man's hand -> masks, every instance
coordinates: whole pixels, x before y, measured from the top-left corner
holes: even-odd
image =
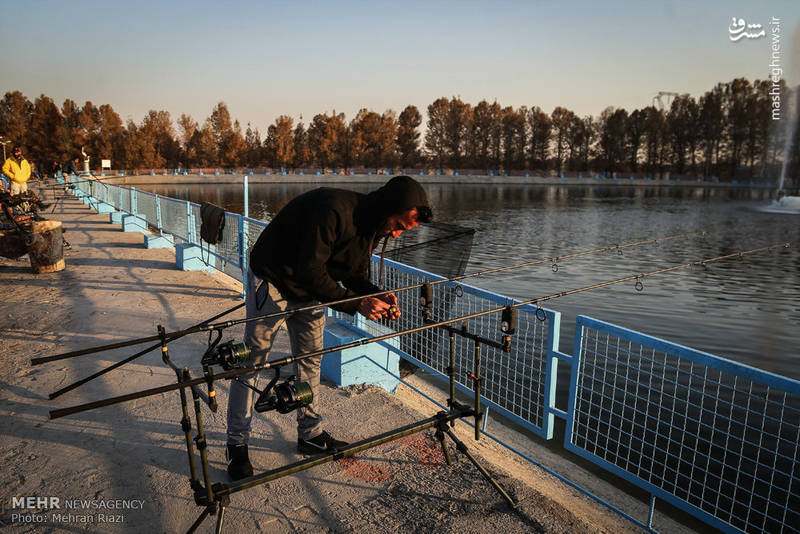
[[[383,318],[396,319],[401,315],[396,305],[397,300],[393,293],[376,298],[370,297],[362,299],[358,308],[358,312],[368,319],[373,320],[377,320]]]
[[[401,314],[399,309],[397,305],[397,299],[395,293],[390,293],[377,297],[390,305],[387,312],[386,317],[390,319],[395,320],[399,318]]]
[[[388,312],[390,305],[381,299],[372,297],[368,297],[361,300],[358,308],[358,312],[369,320],[376,320],[385,317]]]

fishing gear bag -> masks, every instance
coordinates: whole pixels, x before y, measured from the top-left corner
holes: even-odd
[[[225,224],[225,212],[223,208],[208,202],[204,202],[201,206],[200,212],[201,218],[201,227],[200,232],[202,240],[210,244],[216,244],[221,241]]]

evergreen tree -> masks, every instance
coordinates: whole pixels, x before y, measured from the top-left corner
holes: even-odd
[[[27,136],[33,110],[33,106],[29,100],[19,91],[5,92],[4,98],[0,102],[0,135],[9,140],[11,146],[24,146]]]
[[[704,156],[703,161],[703,176],[709,176],[715,173],[723,131],[724,119],[722,104],[722,95],[723,89],[722,84],[718,84],[715,88],[705,93],[700,99],[700,116],[699,121],[701,136],[701,144]]]
[[[197,161],[197,156],[196,147],[192,142],[199,125],[191,116],[182,113],[177,122],[180,133],[180,138],[181,150],[179,160],[183,168],[191,168]]]
[[[419,160],[419,144],[420,134],[418,130],[422,120],[419,110],[414,105],[408,105],[401,113],[398,118],[397,147],[397,151],[400,156],[400,163],[403,168],[410,167],[416,165]]]
[[[97,165],[101,164],[99,160],[106,159],[111,160],[112,166],[119,165],[122,161],[124,157],[123,145],[124,133],[124,127],[121,119],[109,104],[103,104],[98,108],[99,124],[99,130],[97,138],[95,156]]]
[[[300,168],[307,164],[310,159],[310,153],[306,131],[303,123],[299,122],[293,133],[294,159],[292,165],[295,169]]]
[[[616,109],[609,107],[600,114],[599,159],[600,167],[604,170],[610,172],[615,172],[621,170],[625,162],[626,156],[628,152],[626,144],[626,128],[629,117],[627,112],[623,109]]]
[[[503,158],[503,166],[506,171],[514,169],[521,169],[525,167],[525,148],[527,144],[526,127],[526,122],[527,108],[523,107],[516,111],[511,106],[503,109],[501,116],[504,155]]]
[[[626,122],[626,141],[628,149],[628,162],[631,172],[638,172],[639,154],[644,134],[645,116],[644,110],[634,110],[629,116]]]
[[[248,122],[244,138],[246,146],[246,153],[244,157],[244,161],[248,166],[253,167],[260,165],[262,160],[262,150],[260,134],[258,128],[252,128],[251,124]]]
[[[490,106],[486,100],[483,100],[477,104],[473,110],[473,118],[470,127],[470,131],[468,145],[468,158],[472,166],[487,171],[490,165],[490,144],[492,137],[492,133],[496,124],[499,120],[499,105],[496,103]]]
[[[445,115],[444,136],[445,147],[448,155],[451,167],[455,169],[463,168],[464,155],[467,136],[472,118],[472,110],[470,105],[465,103],[458,98],[453,97],[448,104]]]
[[[344,123],[344,114],[337,115],[334,110],[333,115],[321,114],[315,115],[308,129],[308,140],[310,152],[314,162],[323,169],[346,165],[349,158],[349,147],[347,137],[347,129]]]
[[[228,141],[223,162],[226,167],[235,168],[241,165],[247,153],[247,144],[244,136],[242,132],[241,126],[237,118],[234,122],[232,134]]]
[[[271,165],[275,167],[285,168],[295,161],[295,154],[294,123],[292,118],[285,115],[280,115],[276,120],[274,124],[268,127],[267,135],[265,142]]]
[[[217,153],[217,156],[214,165],[224,165],[228,163],[232,142],[234,135],[233,125],[228,108],[224,102],[219,102],[213,109],[208,121],[214,136]]]
[[[749,111],[748,106],[753,88],[746,78],[737,78],[724,85],[723,98],[723,107],[725,114],[725,130],[728,152],[729,172],[732,177],[741,163],[744,145],[748,136],[748,130],[750,126],[748,119]]]
[[[446,116],[448,112],[449,104],[448,100],[443,97],[434,101],[428,108],[428,116],[427,129],[424,140],[425,147],[429,156],[439,170],[443,170],[446,153]]]
[[[551,115],[551,118],[554,131],[556,171],[560,173],[563,169],[564,155],[570,140],[570,132],[573,127],[573,124],[576,118],[575,114],[567,109],[559,106],[554,109]]]
[[[62,163],[66,158],[66,149],[64,145],[65,135],[65,128],[63,119],[58,108],[52,99],[42,94],[34,103],[29,133],[27,141],[28,149],[28,157],[35,161],[40,170],[50,171],[53,162]]]
[[[529,154],[530,168],[533,170],[546,168],[549,155],[549,146],[552,133],[552,122],[546,112],[542,111],[538,106],[534,106],[528,113],[528,124],[530,133],[529,150]]]
[[[74,101],[70,99],[66,99],[62,105],[61,111],[66,127],[66,147],[70,154],[69,158],[80,153],[82,148],[86,144],[87,139],[81,126],[80,113],[80,109]]]
[[[663,163],[665,158],[666,148],[665,136],[666,130],[666,125],[665,114],[661,111],[652,106],[644,109],[645,116],[644,127],[645,152],[646,156],[646,171],[652,176],[658,175],[659,177],[663,176],[664,170]]]

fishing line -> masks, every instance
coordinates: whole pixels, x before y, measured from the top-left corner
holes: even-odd
[[[169,341],[192,333],[229,327],[244,323],[285,316],[295,313],[308,311],[369,298],[379,297],[388,294],[417,289],[427,285],[432,286],[444,283],[453,282],[480,276],[547,263],[554,263],[561,260],[610,251],[619,251],[628,248],[697,236],[706,236],[706,231],[700,231],[646,240],[621,245],[617,244],[585,251],[525,262],[518,264],[488,269],[482,271],[460,275],[454,277],[413,284],[399,288],[391,289],[323,303],[309,305],[252,317],[212,324],[197,325],[188,329],[165,334]],[[155,335],[93,347],[56,355],[31,359],[31,364],[35,365],[144,343],[159,341],[162,337]]]
[[[741,258],[745,256],[773,250],[777,248],[789,248],[792,243],[782,243],[738,252],[632,275],[539,297],[440,321],[432,321],[417,327],[376,336],[295,356],[290,356],[248,367],[229,370],[213,375],[212,379],[228,379],[243,375],[291,364],[300,360],[357,347],[376,342],[442,327],[480,317],[522,307],[528,305],[535,305],[538,313],[540,303],[574,294],[597,289],[633,280],[640,281],[647,277],[658,275],[694,266],[701,266],[731,258]],[[209,376],[199,378],[149,389],[124,395],[66,408],[49,411],[50,420],[68,415],[179,389],[208,383]]]

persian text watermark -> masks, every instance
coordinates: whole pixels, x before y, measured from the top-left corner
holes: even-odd
[[[769,78],[771,85],[768,95],[769,95],[772,120],[781,120],[781,82],[783,71],[781,56],[781,19],[773,16],[767,25],[769,29],[769,41],[770,61],[768,66]],[[733,17],[731,23],[728,28],[729,38],[732,42],[737,42],[743,39],[758,39],[767,36],[767,30],[759,23],[748,23],[742,18]]]

